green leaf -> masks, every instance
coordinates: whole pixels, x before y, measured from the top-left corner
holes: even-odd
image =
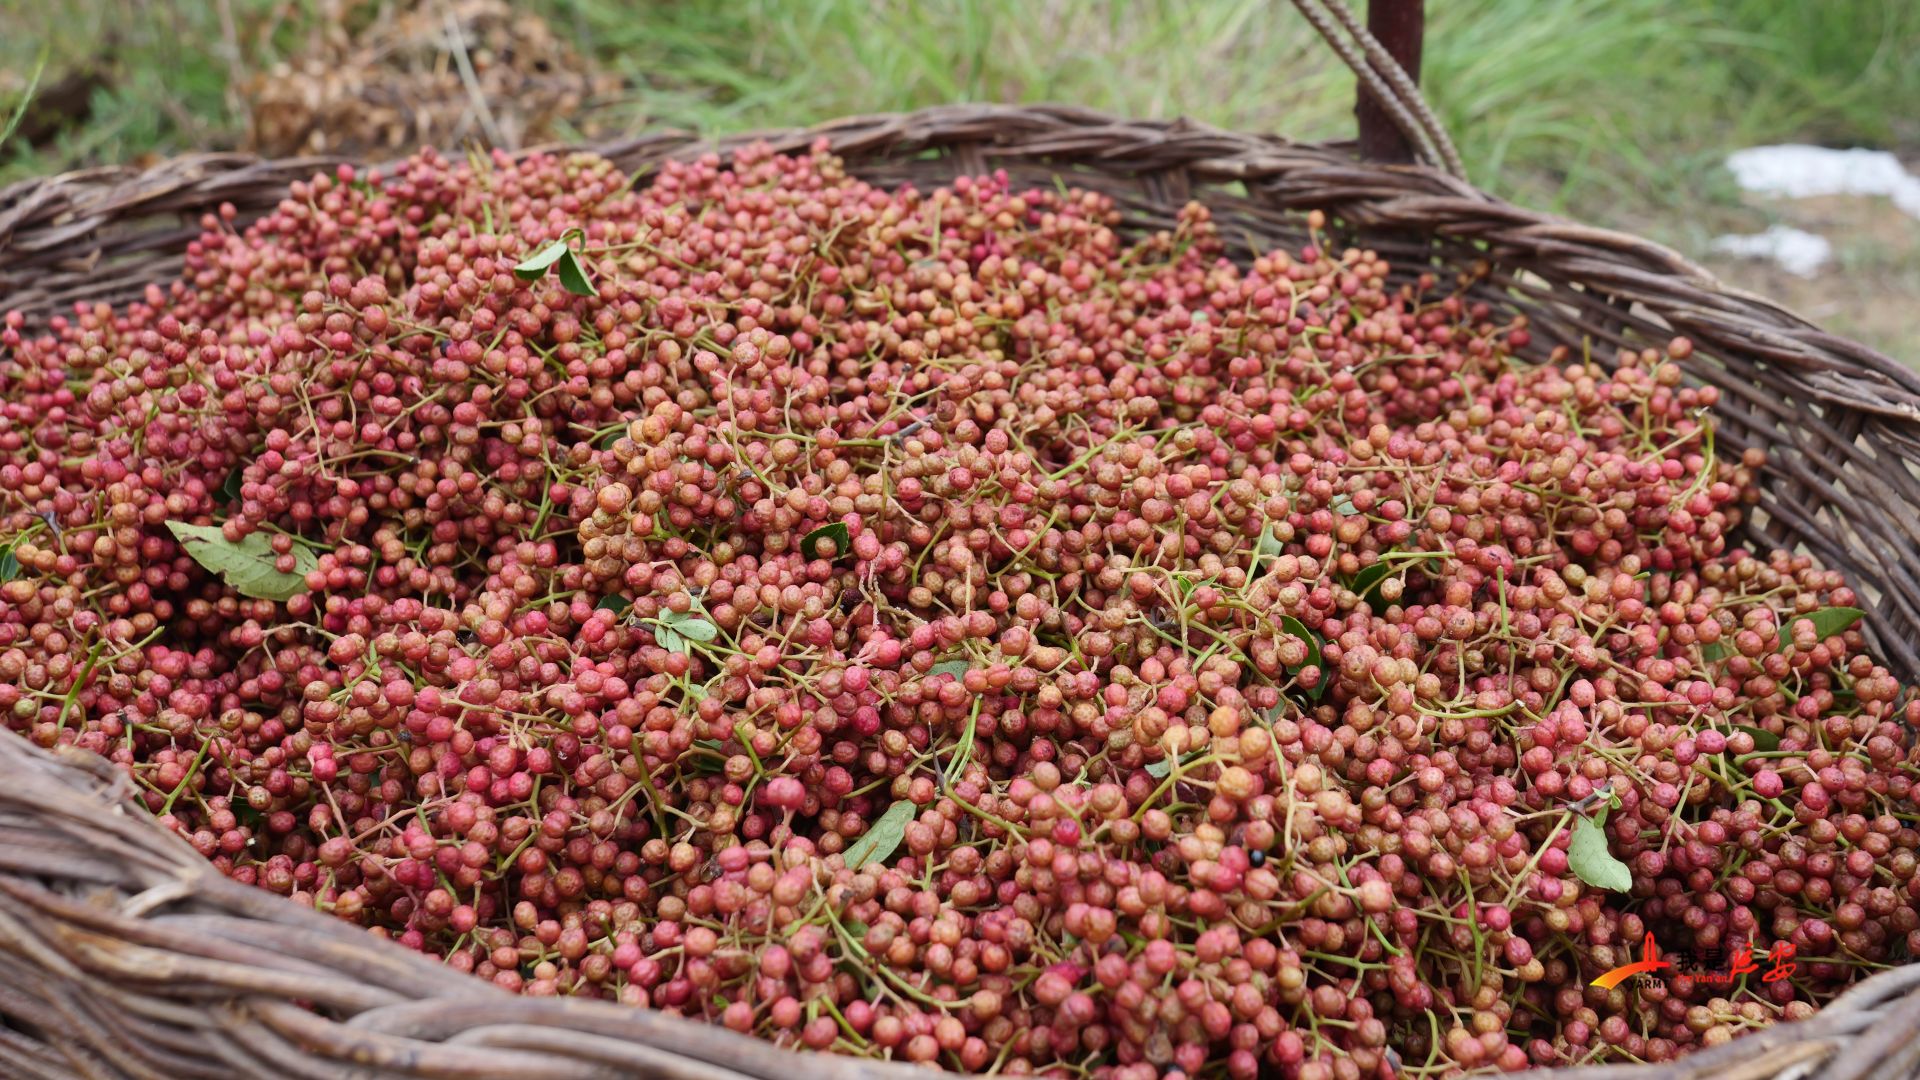
[[[834,559],[848,554],[850,550],[850,530],[844,522],[833,522],[811,531],[803,539],[801,549],[808,559],[825,558],[822,552],[822,541],[831,541],[834,548]]]
[[[679,759],[682,772],[697,775],[718,775],[724,773],[724,760],[715,760],[712,756],[690,752]],[[716,739],[695,740],[693,746],[710,750],[724,759],[726,755],[721,741]]]
[[[684,613],[670,609],[662,611],[657,621],[670,628],[683,638],[705,643],[713,641],[719,632],[717,626],[706,618],[707,613],[696,597],[689,610]]]
[[[558,276],[564,288],[574,295],[590,297],[597,296],[597,291],[588,277],[575,252],[568,248],[559,259],[558,266]]]
[[[218,525],[194,525],[170,520],[167,526],[193,559],[245,596],[282,602],[308,591],[304,576],[317,565],[316,557],[302,545],[296,543],[291,551],[296,569],[289,574],[276,569],[277,556],[266,533],[253,532],[238,543],[228,541]]]
[[[909,800],[901,799],[892,804],[845,853],[845,861],[848,868],[855,869],[872,862],[884,862],[897,848],[903,839],[905,829],[916,817],[916,806]]]
[[[20,574],[20,565],[14,553],[14,549],[24,538],[24,533],[16,536],[10,541],[0,546],[0,583],[14,580]]]
[[[683,617],[672,622],[673,629],[683,637],[702,643],[712,642],[719,632],[717,626],[711,622],[697,617]]]
[[[961,679],[972,666],[969,660],[961,660],[951,660],[938,663],[932,666],[927,673],[927,678],[944,674],[950,675],[957,679]]]
[[[1803,619],[1811,620],[1817,636],[1822,642],[1827,638],[1844,632],[1864,617],[1866,611],[1853,607],[1826,607],[1801,616],[1797,615],[1788,619],[1783,638],[1790,638],[1792,625]]]
[[[664,623],[656,623],[652,629],[657,643],[662,649],[672,653],[682,653],[687,651],[685,639],[671,627]]]
[[[1210,585],[1215,580],[1211,577],[1199,579],[1183,576],[1172,578],[1183,600],[1190,598],[1200,585]]]
[[[1308,644],[1308,655],[1303,663],[1289,668],[1290,673],[1296,674],[1305,666],[1322,666],[1322,656],[1319,637],[1295,617],[1290,615],[1282,615],[1280,621],[1283,632],[1292,636],[1300,638]],[[1317,702],[1324,693],[1328,680],[1323,669],[1321,682],[1311,691],[1312,698]]]
[[[1350,496],[1342,492],[1331,501],[1330,507],[1334,512],[1344,515],[1350,516],[1358,512]]]
[[[1621,893],[1630,892],[1634,883],[1628,867],[1611,854],[1603,826],[1604,814],[1598,819],[1581,817],[1576,820],[1568,853],[1568,864],[1580,880],[1591,886]]]
[[[980,699],[976,699],[975,707],[968,715],[962,735],[955,745],[954,751],[945,771],[945,782],[950,785],[956,782],[971,759],[977,731]]]
[[[1284,553],[1284,545],[1280,541],[1274,531],[1274,526],[1270,524],[1263,529],[1256,543],[1255,551],[1250,560],[1247,577],[1249,584],[1260,575],[1263,563]]]
[[[570,252],[565,237],[554,241],[514,267],[514,274],[524,281],[534,281],[545,275],[551,267]]]
[[[1177,761],[1176,757],[1167,757],[1160,760],[1147,764],[1144,769],[1148,774],[1157,778],[1164,778],[1170,774]]]
[[[1321,658],[1319,638],[1298,619],[1291,615],[1282,615],[1280,621],[1284,633],[1304,640],[1308,646],[1308,654],[1306,660],[1300,665],[1293,666],[1290,671],[1298,671],[1301,667],[1320,664]]]
[[[1388,605],[1378,593],[1380,584],[1391,574],[1391,566],[1383,559],[1363,568],[1353,576],[1348,587],[1364,600],[1376,614],[1384,614]]]
[[[632,600],[618,594],[613,594],[602,598],[595,606],[596,610],[606,610],[614,612],[617,616],[625,614],[632,606]]]
[[[242,498],[242,490],[244,466],[236,466],[223,483],[220,489],[220,493],[225,502],[229,504],[240,502]]]
[[[1381,582],[1390,574],[1391,566],[1382,559],[1366,567],[1355,574],[1350,585],[1351,590],[1364,596],[1378,587]]]
[[[1728,654],[1726,646],[1722,640],[1702,644],[1701,654],[1703,661],[1710,663],[1717,662],[1725,658]]]
[[[1779,750],[1781,740],[1780,736],[1760,727],[1745,725],[1735,725],[1733,730],[1746,733],[1753,737],[1756,752],[1770,752]]]

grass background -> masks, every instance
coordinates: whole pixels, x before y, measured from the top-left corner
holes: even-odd
[[[1634,230],[1698,254],[1716,231],[1758,228],[1790,212],[1744,206],[1718,164],[1728,150],[1763,142],[1802,141],[1920,151],[1920,0],[1431,0],[1423,83],[1479,185],[1519,201]],[[1135,116],[1188,116],[1223,126],[1314,139],[1350,135],[1353,80],[1287,2],[1273,0],[523,0],[598,63],[624,77],[630,93],[592,112],[601,132],[670,125],[713,131],[806,123],[833,116],[965,100],[1075,102]],[[92,163],[236,144],[246,123],[234,76],[290,54],[347,4],[338,0],[0,0],[0,122],[25,88],[43,51],[47,78],[90,67],[106,70],[87,121],[33,144],[0,144],[0,181]],[[1920,295],[1920,248],[1868,221],[1861,237],[1839,237],[1835,276],[1866,275],[1910,299]],[[1869,312],[1848,312],[1844,289],[1828,323],[1919,359],[1920,333]]]

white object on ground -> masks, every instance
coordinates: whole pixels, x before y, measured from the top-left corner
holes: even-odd
[[[1825,237],[1787,226],[1775,225],[1762,233],[1746,235],[1725,235],[1715,238],[1710,245],[1712,252],[1747,258],[1765,259],[1774,262],[1786,271],[1801,277],[1813,277],[1831,258],[1832,246]]]
[[[1808,145],[1788,144],[1741,149],[1729,155],[1725,164],[1741,187],[1750,192],[1795,197],[1834,195],[1887,196],[1901,211],[1920,219],[1920,179],[1906,170],[1898,158],[1888,152],[1863,149],[1835,149]]]

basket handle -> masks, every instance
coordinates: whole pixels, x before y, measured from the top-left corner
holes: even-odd
[[[1396,50],[1417,73],[1423,21],[1423,0],[1370,0],[1370,26],[1363,25],[1343,0],[1292,0],[1297,8],[1355,74],[1360,88],[1362,148],[1372,155],[1389,148],[1405,151],[1399,156],[1414,157],[1457,178],[1465,179],[1465,170],[1452,140],[1418,88],[1416,79],[1394,54]],[[1378,129],[1379,118],[1366,106],[1374,106],[1404,139],[1397,148],[1391,134]],[[1375,32],[1389,36],[1396,48],[1390,51]]]

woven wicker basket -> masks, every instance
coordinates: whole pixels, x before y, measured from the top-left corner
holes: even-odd
[[[1303,210],[1324,209],[1344,238],[1384,253],[1402,273],[1449,272],[1494,306],[1530,316],[1535,359],[1562,345],[1600,359],[1685,333],[1697,343],[1692,377],[1722,388],[1721,438],[1770,452],[1767,489],[1748,529],[1755,545],[1801,547],[1843,571],[1871,598],[1870,632],[1879,651],[1905,679],[1920,675],[1920,378],[1884,355],[1824,332],[1766,300],[1730,289],[1666,247],[1504,204],[1438,168],[1367,164],[1342,145],[1308,146],[1185,123],[1129,122],[1074,108],[967,107],[857,118],[724,140],[718,149],[760,138],[789,151],[823,138],[857,176],[883,184],[939,185],[957,175],[1005,168],[1018,182],[1071,184],[1115,195],[1136,231],[1168,226],[1184,202],[1201,200],[1244,252],[1304,242]],[[883,1078],[906,1074],[904,1065],[790,1052],[713,1027],[601,1002],[518,998],[336,921],[225,879],[129,798],[131,785],[101,760],[73,751],[50,754],[0,730],[0,1077],[466,1077]],[[120,302],[173,275],[198,215],[228,201],[246,218],[275,204],[289,183],[336,164],[319,158],[276,162],[218,153],[177,159],[150,170],[101,169],[24,183],[0,192],[0,304],[42,321],[77,302]],[[1841,1078],[1920,1076],[1920,965],[1870,978],[1807,1022],[1779,1026],[1666,1066],[1606,1066],[1538,1074],[1568,1078]],[[658,134],[597,149],[642,179],[665,161],[717,148],[682,134]]]

